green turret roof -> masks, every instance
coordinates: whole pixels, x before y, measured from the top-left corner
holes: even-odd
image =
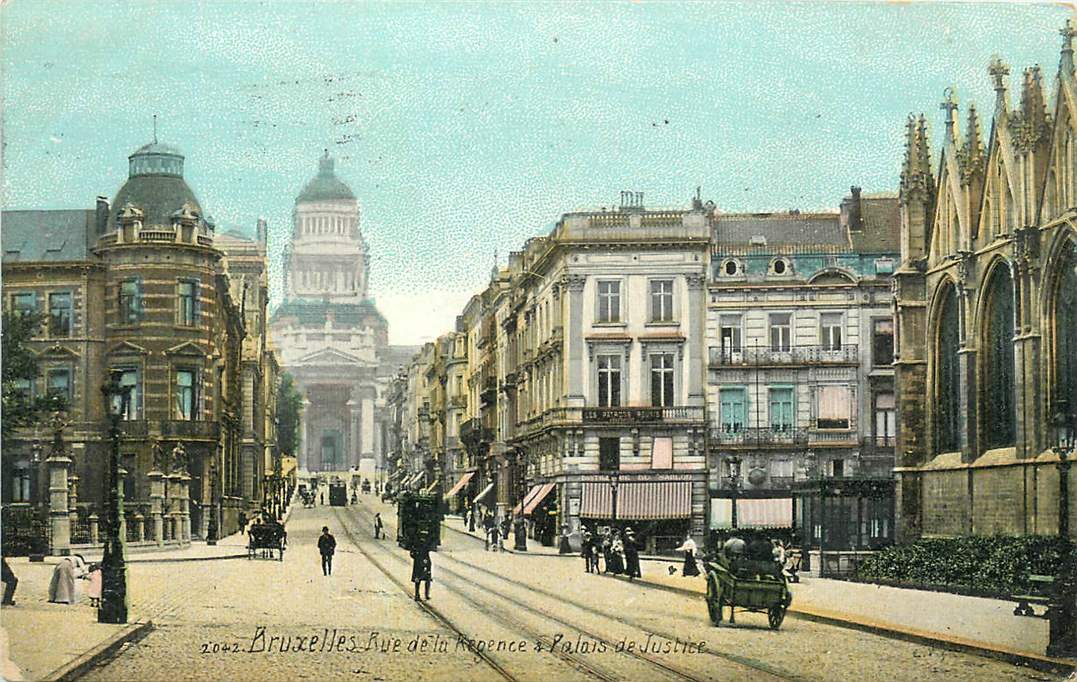
[[[325,154],[319,161],[319,172],[313,179],[309,181],[296,199],[296,203],[305,202],[328,201],[343,199],[355,201],[355,196],[349,187],[335,176],[334,169],[334,161],[328,154],[327,149]]]

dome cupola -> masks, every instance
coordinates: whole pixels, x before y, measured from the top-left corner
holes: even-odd
[[[355,201],[355,196],[349,187],[336,177],[334,170],[335,163],[333,158],[329,156],[327,149],[319,160],[319,170],[317,175],[307,183],[297,198],[296,203],[344,200]]]

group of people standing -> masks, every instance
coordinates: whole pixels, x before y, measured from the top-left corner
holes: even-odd
[[[616,528],[606,529],[598,535],[593,534],[587,529],[583,530],[581,554],[585,561],[586,573],[600,573],[598,561],[601,557],[604,563],[601,573],[627,576],[630,580],[641,577],[641,573],[639,553],[642,543],[637,539],[633,529],[629,527],[622,531]]]
[[[483,530],[484,542],[484,549],[490,551],[502,551],[504,541],[508,539],[511,529],[511,524],[508,517],[503,517],[499,522],[493,514],[488,512],[484,513],[470,507],[465,513],[465,522],[470,531],[475,531],[477,521]]]

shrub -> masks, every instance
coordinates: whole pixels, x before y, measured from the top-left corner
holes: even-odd
[[[890,582],[915,586],[930,586],[938,588],[970,589],[978,592],[1010,594],[1027,590],[1029,574],[1055,575],[1065,557],[1074,550],[1072,543],[1057,537],[1039,536],[969,536],[949,539],[924,539],[913,543],[894,546],[881,551],[862,562],[856,576],[861,580]]]

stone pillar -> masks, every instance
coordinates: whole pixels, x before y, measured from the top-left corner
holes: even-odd
[[[91,513],[88,518],[89,524],[90,540],[91,544],[97,544],[99,540],[99,516],[95,513]]]
[[[72,529],[78,524],[78,515],[77,500],[78,490],[77,490],[79,478],[76,474],[71,474],[68,478],[68,511]]]
[[[46,460],[49,475],[49,501],[50,543],[50,554],[54,556],[65,556],[70,554],[71,521],[68,511],[69,492],[68,487],[68,470],[71,464],[71,460],[60,452],[56,452]]]
[[[568,292],[567,302],[568,308],[568,323],[565,328],[564,339],[565,348],[568,358],[568,382],[566,393],[569,406],[582,407],[585,403],[583,379],[585,370],[585,342],[582,334],[583,324],[583,293],[586,277],[582,275],[567,275],[563,280]]]
[[[686,405],[702,407],[705,402],[704,382],[707,374],[704,363],[704,355],[707,351],[705,341],[705,321],[707,308],[704,291],[706,278],[704,274],[693,273],[686,276],[686,282],[688,291],[687,304],[687,337],[683,351],[683,362],[686,366],[681,368],[680,376],[687,380]],[[687,377],[684,373],[687,368]]]
[[[136,512],[132,517],[134,525],[136,541],[140,542],[144,541],[144,516],[140,513]]]
[[[162,546],[164,542],[163,514],[164,486],[163,475],[161,471],[155,469],[147,473],[150,484],[151,513],[152,523],[152,539],[158,546]]]
[[[191,538],[191,527],[189,501],[190,482],[191,478],[187,473],[181,473],[179,480],[179,485],[180,493],[178,502],[180,506],[179,509],[181,524],[181,540],[186,544],[190,544]]]

